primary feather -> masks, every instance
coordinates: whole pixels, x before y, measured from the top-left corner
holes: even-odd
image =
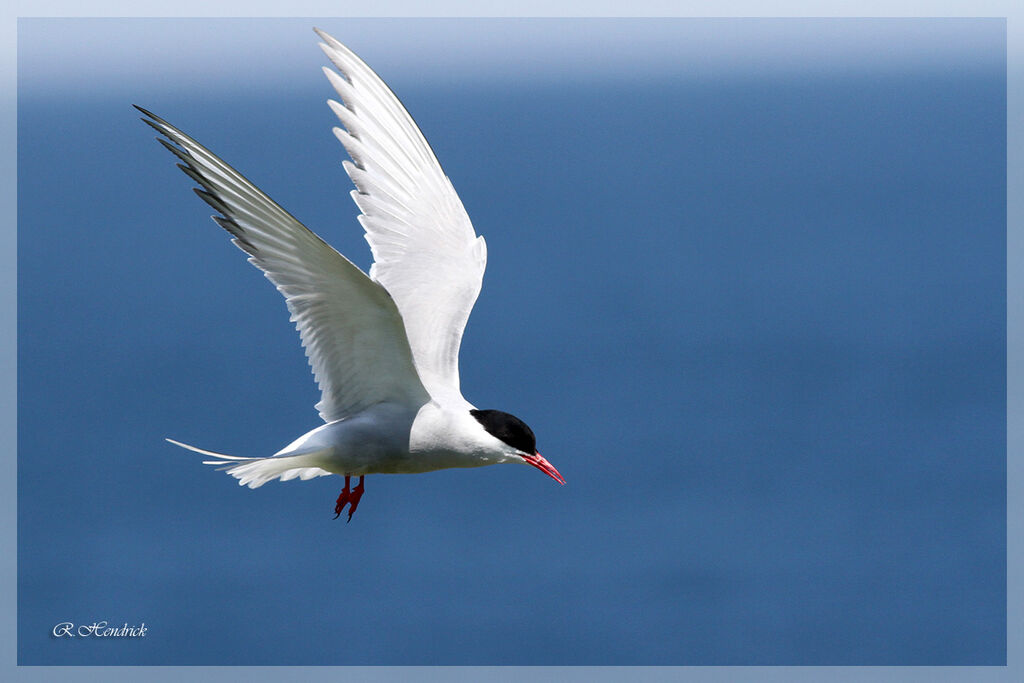
[[[416,372],[401,315],[388,292],[283,209],[248,180],[185,133],[154,114],[139,108],[149,119],[145,121],[167,138],[160,141],[185,163],[178,166],[202,187],[195,192],[221,214],[212,218],[233,236],[235,245],[250,255],[249,262],[262,270],[284,296],[322,394],[317,409],[325,422],[341,419],[383,401],[422,403],[430,400]]]

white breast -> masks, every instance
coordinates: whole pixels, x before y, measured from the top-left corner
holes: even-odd
[[[421,471],[454,467],[474,467],[505,462],[513,459],[507,446],[486,432],[470,413],[472,406],[467,403],[464,408],[454,410],[440,407],[434,401],[423,406],[419,411],[414,422],[410,442],[410,451],[414,458],[423,460],[430,465]]]

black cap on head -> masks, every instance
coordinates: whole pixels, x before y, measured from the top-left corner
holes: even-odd
[[[522,452],[532,455],[536,453],[536,440],[533,432],[522,420],[510,414],[496,410],[471,410],[470,412],[473,416],[485,429],[488,433],[510,446]]]

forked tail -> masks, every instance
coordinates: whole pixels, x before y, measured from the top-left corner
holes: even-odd
[[[232,456],[202,449],[167,438],[166,441],[185,449],[215,458],[215,460],[204,460],[203,464],[213,465],[239,480],[239,484],[253,489],[275,479],[286,481],[297,478],[304,480],[332,474],[317,466],[322,460],[322,451],[317,451],[289,456],[251,457]]]

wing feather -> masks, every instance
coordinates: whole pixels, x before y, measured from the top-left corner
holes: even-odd
[[[342,101],[328,101],[343,127],[333,131],[353,161],[343,165],[356,187],[351,194],[362,215],[358,216],[375,259],[369,277],[382,284],[392,296],[403,319],[415,365],[424,387],[439,403],[462,404],[458,370],[458,355],[464,328],[480,290],[486,263],[486,248],[483,238],[477,236],[459,197],[412,118],[384,82],[355,54],[328,34],[318,30],[324,52],[341,74],[325,67],[326,76]]]
[[[180,168],[201,187],[194,191],[220,214],[213,219],[234,237],[233,242],[250,256],[248,260],[262,271],[284,296],[322,395],[316,407],[325,422],[340,419],[380,402],[393,401],[419,406],[431,399],[418,376],[401,315],[389,292],[304,226],[231,167],[174,126],[140,107],[146,122],[166,137],[158,140],[181,160]],[[320,474],[313,468],[291,475],[306,478]]]

